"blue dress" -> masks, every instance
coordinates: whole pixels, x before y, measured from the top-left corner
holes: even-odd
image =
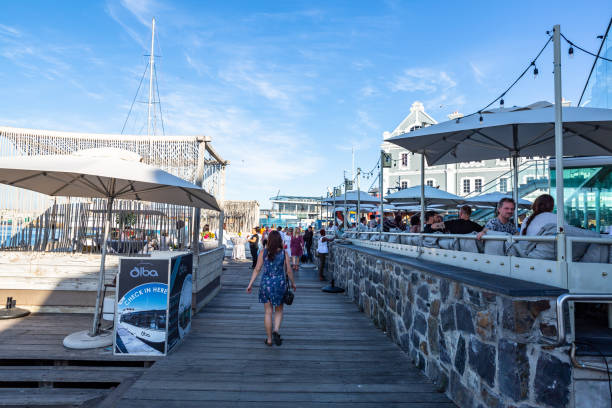
[[[266,303],[270,302],[273,306],[278,306],[283,303],[283,299],[287,286],[286,276],[284,268],[285,258],[285,252],[284,250],[278,253],[271,262],[268,258],[268,253],[265,249],[263,255],[264,258],[263,273],[261,278],[259,296],[259,303]]]

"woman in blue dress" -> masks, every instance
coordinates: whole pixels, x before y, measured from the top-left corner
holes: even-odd
[[[278,347],[283,343],[279,332],[283,316],[283,298],[288,285],[287,275],[292,288],[295,292],[296,287],[292,269],[291,268],[288,254],[283,248],[283,241],[279,231],[270,231],[265,249],[259,253],[256,266],[253,272],[247,289],[247,293],[251,293],[253,284],[263,267],[263,272],[260,283],[259,302],[264,304],[265,313],[264,322],[267,335],[265,342],[266,346],[272,346],[274,342]]]

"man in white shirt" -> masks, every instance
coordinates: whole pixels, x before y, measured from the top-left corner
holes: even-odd
[[[334,241],[334,238],[330,238],[326,236],[325,229],[321,229],[320,232],[321,237],[319,237],[317,250],[319,259],[319,278],[321,282],[325,280],[324,274],[324,270],[327,256],[329,252],[328,246],[328,242]]]

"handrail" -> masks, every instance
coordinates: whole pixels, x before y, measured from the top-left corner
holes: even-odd
[[[486,193],[491,186],[495,186],[498,180],[503,177],[512,174],[513,170],[511,169],[482,185],[480,191],[472,191],[465,196],[465,198],[468,198]],[[536,159],[532,159],[522,163],[519,167],[519,174],[535,166],[541,162],[544,168],[548,168],[548,161],[544,159],[540,160]],[[522,167],[529,163],[530,163],[527,167]],[[518,186],[514,187],[518,189]]]
[[[558,347],[567,344],[566,335],[566,325],[564,311],[565,302],[571,301],[585,303],[593,302],[612,303],[612,294],[579,294],[567,293],[559,296],[556,301],[557,325],[557,336],[555,340],[551,340],[545,339],[545,342],[556,347]]]
[[[502,235],[487,235],[485,234],[479,239],[484,240],[511,241],[518,241],[520,240],[536,242],[552,242],[556,241],[556,236],[533,236],[511,235],[506,236]],[[447,238],[470,239],[476,240],[478,239],[476,235],[468,234],[457,234],[435,233],[413,233],[381,232],[385,235],[410,236],[435,237],[436,238]],[[364,234],[380,234],[380,231],[355,231],[352,230],[344,232],[344,234],[351,232],[351,233]],[[610,239],[610,244],[612,244],[612,239]],[[599,238],[590,238],[594,240]]]

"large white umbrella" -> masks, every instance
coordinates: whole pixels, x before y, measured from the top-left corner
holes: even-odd
[[[555,156],[554,129],[554,106],[546,102],[540,102],[528,106],[482,111],[482,122],[478,114],[469,117],[446,121],[432,126],[422,128],[386,140],[409,150],[424,154],[429,165],[435,165],[519,156]],[[612,109],[575,107],[562,107],[564,150],[573,156],[612,155]]]
[[[112,214],[112,207],[115,199],[139,200],[197,207],[220,211],[215,198],[198,186],[157,168],[140,162],[139,155],[117,149],[90,149],[70,155],[29,156],[0,159],[0,183],[31,190],[53,196],[86,197],[107,198],[107,215],[104,228],[97,296],[92,328],[88,336],[93,338],[99,333],[99,313],[104,276],[106,249]],[[88,340],[79,332],[86,344]],[[101,344],[92,340],[91,344]]]
[[[502,198],[511,198],[511,195],[509,193],[495,192],[490,192],[492,193],[487,193],[465,199],[466,203],[473,205],[496,206]],[[523,208],[530,208],[533,203],[529,201],[521,198],[519,198],[517,205]]]
[[[438,204],[455,205],[464,203],[465,199],[459,196],[452,194],[440,189],[426,185],[424,188],[424,197],[426,206],[434,204]],[[386,200],[394,204],[400,203],[413,205],[420,204],[421,196],[421,185],[416,186],[400,190],[385,197]]]
[[[387,140],[408,150],[423,154],[429,165],[436,165],[511,157],[513,166],[513,197],[518,202],[518,156],[556,156],[555,136],[556,108],[548,102],[539,102],[528,106],[490,110],[464,118],[447,121],[391,138]],[[564,151],[574,156],[607,155],[612,154],[612,109],[574,107],[562,107],[557,114],[563,121],[557,120],[560,125],[560,138]],[[558,207],[562,207],[564,203],[558,203]],[[519,221],[515,212],[515,222]]]

